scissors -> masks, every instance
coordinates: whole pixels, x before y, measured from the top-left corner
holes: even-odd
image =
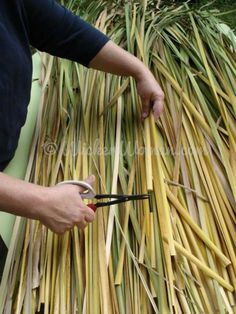
[[[151,195],[147,194],[123,195],[117,194],[96,194],[96,193],[93,188],[90,184],[84,181],[71,180],[67,180],[59,183],[56,185],[69,184],[77,185],[86,189],[85,190],[84,192],[80,193],[81,198],[84,199],[98,199],[96,200],[105,199],[114,199],[107,201],[103,202],[99,202],[87,204],[87,206],[93,210],[95,213],[97,209],[97,208],[121,203],[133,200],[140,200],[149,199]]]

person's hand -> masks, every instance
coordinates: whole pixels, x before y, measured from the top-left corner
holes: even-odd
[[[163,110],[163,106],[164,96],[163,92],[150,70],[137,58],[133,55],[118,46],[110,40],[104,46],[90,62],[89,67],[106,72],[124,76],[132,76],[136,80],[137,86],[137,91],[141,98],[143,106],[142,115],[142,119],[145,119],[149,114],[152,108],[155,120],[157,120]]]
[[[65,184],[47,188],[46,198],[44,203],[44,207],[40,209],[39,219],[44,225],[51,229],[54,233],[62,234],[68,230],[76,226],[81,229],[85,228],[87,224],[95,219],[95,215],[94,211],[85,205],[81,199],[80,192],[83,192],[85,189],[76,185],[71,184]],[[95,179],[95,176],[89,176],[85,181],[92,185]]]
[[[154,116],[155,120],[157,120],[160,116],[163,110],[164,102],[164,94],[161,88],[152,74],[148,69],[146,69],[139,74],[137,78],[136,77],[137,90],[142,102],[142,120],[144,120],[150,114],[150,110],[152,109]]]

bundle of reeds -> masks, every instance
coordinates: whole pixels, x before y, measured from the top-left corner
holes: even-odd
[[[151,193],[151,200],[114,206],[98,210],[95,221],[83,231],[76,228],[62,236],[58,236],[36,221],[17,219],[1,286],[0,303],[0,313],[35,313],[40,310],[44,313],[193,313],[233,313],[236,307],[234,295],[236,284],[235,230],[236,186],[236,99],[235,94],[236,64],[234,47],[230,39],[220,33],[216,26],[217,18],[204,11],[193,12],[186,6],[156,9],[151,1],[144,1],[140,4],[121,1],[115,6],[105,1],[93,1],[85,13],[87,20],[96,21],[96,26],[145,62],[155,74],[165,93],[165,110],[159,121],[155,123],[152,115],[142,124],[140,120],[140,101],[137,95],[134,81],[129,78],[122,78],[84,68],[80,65],[43,54],[42,83],[43,87],[42,108],[32,150],[32,157],[28,173],[31,181],[48,187],[66,179],[81,179],[93,172],[97,178],[95,189],[100,192],[123,193]]]

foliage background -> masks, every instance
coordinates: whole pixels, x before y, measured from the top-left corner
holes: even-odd
[[[221,17],[223,21],[234,29],[235,32],[236,28],[236,20],[235,16],[236,10],[236,0],[217,0],[213,1],[205,0],[191,0],[187,2],[190,5],[194,8],[198,9],[202,7],[203,6],[207,5],[209,10],[217,10],[221,13],[227,13],[223,15]],[[185,0],[160,0],[160,5],[162,6],[180,4],[181,4],[187,1]],[[86,9],[92,1],[93,0],[78,0],[78,5],[80,8],[80,10]],[[126,2],[128,1],[126,0],[118,0],[114,1],[110,1],[111,3]],[[72,0],[63,0],[64,4],[68,5],[71,1]],[[158,1],[154,0],[153,3],[158,2]]]
[[[229,11],[226,15],[222,15],[222,20],[229,25],[234,29],[235,32],[236,28],[236,20],[235,15],[236,11],[236,0],[217,0],[213,1],[205,0],[190,0],[189,4],[192,4],[193,7],[199,8],[204,5],[210,4],[208,9],[216,9],[220,11],[221,13],[225,12],[225,13]],[[177,0],[174,2],[178,3],[182,3],[186,1],[181,0]],[[171,2],[169,1],[162,1],[167,4]],[[235,12],[229,12],[233,10]]]

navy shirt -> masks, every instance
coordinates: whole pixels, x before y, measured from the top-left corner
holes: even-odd
[[[80,63],[87,66],[91,60],[105,44],[109,39],[99,31],[52,0],[0,0],[0,170],[3,170],[8,161],[13,157],[16,149],[21,128],[25,122],[30,95],[32,75],[32,65],[30,45],[56,56],[69,59]]]

